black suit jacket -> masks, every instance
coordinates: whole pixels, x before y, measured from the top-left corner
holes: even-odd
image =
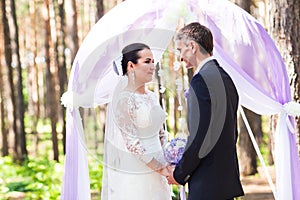
[[[187,98],[188,110],[188,117],[187,115],[189,133],[190,133],[183,157],[175,169],[173,174],[176,181],[183,185],[188,183],[189,189],[188,200],[224,200],[244,195],[240,180],[238,162],[236,148],[237,134],[237,122],[238,94],[234,84],[229,75],[221,68],[216,60],[210,60],[200,69],[199,73],[192,78]]]

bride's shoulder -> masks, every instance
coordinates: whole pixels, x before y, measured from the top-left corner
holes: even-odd
[[[131,98],[132,93],[131,95],[130,92],[123,90],[125,91],[120,91],[119,93],[114,95],[112,101],[112,103],[116,106],[120,107],[121,106],[126,106]]]
[[[155,103],[159,103],[159,95],[156,93],[152,91],[150,91],[150,96],[153,102],[154,101]]]

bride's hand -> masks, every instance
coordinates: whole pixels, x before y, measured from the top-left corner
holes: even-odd
[[[157,172],[163,176],[167,177],[168,175],[169,177],[169,172],[167,168],[168,167],[164,167],[160,169],[157,171]]]

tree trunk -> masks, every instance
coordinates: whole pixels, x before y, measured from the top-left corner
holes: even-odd
[[[13,72],[12,63],[12,52],[10,36],[10,31],[11,33],[7,16],[6,2],[5,0],[1,0],[2,19],[4,38],[5,53],[4,51],[5,56],[5,60],[8,71],[8,72],[9,94],[11,103],[11,110],[8,111],[12,113],[8,113],[9,117],[9,127],[12,127],[11,131],[14,135],[13,154],[13,158],[15,162],[16,162],[20,161],[21,155],[20,157],[20,152],[18,152],[19,141],[17,126],[17,115],[14,90]]]
[[[1,150],[2,148],[2,156],[8,156],[9,153],[8,148],[8,137],[7,118],[7,113],[5,107],[5,95],[4,91],[3,72],[2,59],[2,55],[4,55],[4,44],[3,37],[0,37],[0,117],[1,135],[2,141],[1,146],[2,144]],[[3,31],[3,27],[1,25],[0,28],[0,32],[2,36]],[[2,3],[0,0],[0,4]],[[1,16],[0,16],[1,18],[3,17]]]
[[[57,109],[57,102],[55,88],[55,83],[53,74],[56,68],[52,65],[51,58],[53,54],[53,48],[51,45],[52,41],[51,39],[50,18],[50,13],[49,2],[48,0],[44,0],[45,7],[46,11],[45,20],[45,33],[46,31],[45,40],[45,47],[46,69],[46,82],[47,92],[46,97],[47,101],[46,105],[47,109],[47,112],[50,118],[51,122],[52,142],[53,148],[54,160],[59,161],[58,143],[56,127],[57,121],[57,117],[56,113]]]
[[[253,175],[257,173],[257,156],[245,124],[241,116],[240,115],[238,121],[239,125],[239,138],[238,142],[240,171],[243,175],[247,176],[249,175]],[[243,108],[244,111],[250,126],[254,134],[255,133],[262,133],[261,120],[260,116],[245,108]]]
[[[59,26],[57,27],[58,31],[58,39],[56,47],[56,53],[57,51],[56,57],[56,61],[58,68],[58,76],[60,92],[61,97],[66,90],[67,86],[67,79],[68,81],[67,75],[66,62],[66,58],[64,50],[66,49],[65,38],[66,40],[65,27],[65,14],[64,7],[65,1],[63,0],[62,1],[58,1],[59,21]],[[63,151],[65,155],[66,146],[65,148],[66,142],[66,119],[65,121],[66,116],[66,112],[65,108],[61,105],[61,116],[63,127],[62,131],[63,139]]]
[[[26,138],[25,128],[24,119],[25,106],[24,104],[23,85],[22,70],[20,58],[19,47],[19,30],[17,20],[15,4],[15,0],[11,0],[10,2],[11,4],[11,8],[13,24],[14,25],[13,27],[15,31],[14,34],[14,42],[16,59],[17,75],[17,102],[16,106],[17,110],[17,124],[19,140],[19,146],[21,155],[20,160],[20,161],[24,161],[27,157]]]
[[[35,21],[36,19],[36,15],[35,0],[31,0],[29,1],[30,23],[30,50],[32,53],[32,59],[28,68],[29,83],[28,84],[28,110],[30,118],[32,119],[31,124],[33,137],[34,137],[33,142],[35,147],[34,148],[35,155],[39,154],[38,153],[38,147],[39,139],[37,130],[38,120],[40,116],[40,108],[39,104],[40,100],[38,88],[39,88],[38,83],[38,70],[37,65],[35,59],[37,56],[37,51],[36,30],[36,25]]]
[[[6,111],[5,113],[4,98],[3,89],[4,89],[3,85],[2,74],[2,66],[0,62],[0,112],[1,122],[0,122],[2,137],[2,148],[1,146],[2,152],[2,156],[8,156],[9,153],[8,148],[8,131],[6,121],[5,119],[7,118]]]
[[[270,131],[269,136],[268,147],[269,155],[268,160],[269,164],[274,164],[274,156],[275,156],[274,152],[275,142],[274,137],[276,129],[278,117],[278,115],[272,115],[269,122],[270,126]]]
[[[300,102],[300,56],[300,40],[299,42],[300,34],[300,0],[287,0],[283,1],[271,0],[266,0],[267,20],[269,25],[267,29],[275,42],[282,56],[287,67],[288,73],[290,79],[290,83],[292,90],[291,94],[295,101]],[[297,128],[297,138],[298,148],[299,150],[300,119],[299,117],[296,118]]]
[[[103,0],[96,0],[97,11],[96,16],[96,21],[98,21],[104,14],[104,9]]]
[[[66,12],[67,14],[66,18],[68,22],[67,25],[67,35],[69,35],[68,40],[69,47],[71,52],[71,62],[73,62],[76,54],[79,48],[78,29],[77,20],[76,1],[77,0],[66,0]]]
[[[253,1],[251,0],[230,0],[233,2],[237,5],[242,8],[249,13],[250,13],[250,8],[253,4]]]

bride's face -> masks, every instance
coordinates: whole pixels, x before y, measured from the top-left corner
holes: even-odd
[[[134,64],[135,82],[136,83],[144,84],[148,82],[152,81],[155,70],[153,55],[150,49],[144,49],[138,52],[138,53],[140,57],[137,61],[137,64]]]

